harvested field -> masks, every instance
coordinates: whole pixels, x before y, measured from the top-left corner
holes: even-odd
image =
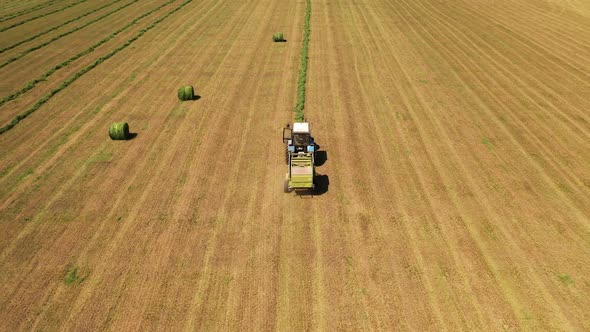
[[[4,98],[78,53],[82,55],[17,97],[0,105],[0,128],[50,94],[31,114],[0,135],[0,330],[316,330],[590,330],[590,322],[590,152],[587,147],[590,126],[590,3],[574,0],[342,1],[312,0],[311,27],[305,91],[305,115],[323,152],[317,196],[303,198],[283,193],[284,147],[279,137],[282,126],[294,118],[306,1],[267,0],[259,1],[172,0],[135,2],[91,26],[77,30],[1,68],[0,98]],[[1,49],[108,3],[91,0],[1,32]],[[29,0],[0,3],[0,28],[80,1]],[[123,0],[0,54],[0,62],[132,1]],[[137,136],[130,141],[112,141],[105,132],[111,122],[126,121]],[[174,93],[183,82],[197,82],[198,101],[182,103]],[[140,20],[88,53],[84,51],[146,13]],[[270,35],[283,31],[289,42],[273,44]]]

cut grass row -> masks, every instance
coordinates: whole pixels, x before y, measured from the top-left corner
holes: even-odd
[[[122,32],[136,24],[140,20],[149,15],[174,2],[176,0],[169,0],[161,5],[137,17],[126,25],[105,38],[101,40],[84,51],[73,56],[59,64],[56,65],[42,75],[40,77],[29,82],[19,90],[11,94],[0,99],[0,106],[4,105],[7,102],[13,100],[32,89],[39,83],[46,80],[54,73],[58,70],[64,68],[74,61],[94,51],[96,48],[109,41]]]
[[[39,2],[41,1],[33,0],[31,1],[0,1],[0,12],[3,12],[0,18],[3,17],[9,16],[13,14],[14,13],[9,11],[16,11],[20,10],[21,11],[31,9],[28,7],[26,7],[32,3]],[[63,1],[61,0],[48,0],[51,1]],[[21,9],[24,8],[26,9]]]
[[[53,4],[59,0],[52,0],[45,3],[39,4],[33,7],[25,9],[15,13],[5,15],[0,17],[0,22],[3,22],[10,19],[18,17],[49,6]]]
[[[299,73],[297,88],[297,100],[296,105],[294,109],[295,116],[295,122],[303,122],[305,117],[304,118],[305,95],[307,70],[308,66],[308,54],[310,35],[311,2],[311,0],[306,0],[306,7],[304,25],[304,32],[301,53]]]
[[[37,38],[60,28],[68,24],[81,19],[98,11],[102,9],[112,5],[123,0],[115,0],[111,2],[98,8],[92,10],[84,14],[60,24],[26,39],[18,42],[12,45],[0,49],[0,53],[7,51],[20,45],[31,41]],[[53,38],[49,41],[42,44],[36,46],[23,52],[17,56],[11,58],[0,64],[0,68],[1,68],[12,62],[17,60],[27,54],[44,46],[45,46],[54,41],[68,35],[85,27],[126,7],[131,4],[128,4],[124,6],[119,8],[118,9],[89,22],[84,25],[80,26],[58,36]],[[138,0],[130,2],[133,3]]]
[[[77,5],[85,2],[89,0],[80,0],[78,1],[73,3],[66,6],[47,13],[41,14],[11,25],[3,28],[0,28],[0,32],[3,32],[26,23],[58,12],[63,11],[67,9]]]
[[[193,0],[185,0],[182,4],[167,13],[140,31],[121,45],[112,50],[105,55],[97,59],[91,64],[82,69],[67,79],[58,87],[52,90],[28,109],[24,112],[18,115],[8,124],[0,128],[0,134],[3,134],[14,127],[14,126],[34,112],[38,109],[55,95],[67,87],[79,78],[100,64],[113,56],[133,43],[147,32],[155,27],[161,22],[184,7]],[[157,8],[160,8],[174,1],[172,0]],[[134,25],[137,19],[132,22]]]

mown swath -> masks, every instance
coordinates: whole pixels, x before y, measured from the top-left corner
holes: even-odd
[[[70,34],[96,22],[138,1],[139,0],[135,0],[119,8],[82,25],[59,35],[53,38],[48,41],[34,47],[23,52],[17,56],[9,59],[0,65],[1,68],[14,61],[31,52],[49,44],[52,42]],[[58,29],[68,24],[81,19],[111,5],[123,0],[114,0],[114,1],[92,10],[84,14],[60,24],[42,32],[4,48],[0,49],[0,53],[1,53],[33,40],[48,33]]]
[[[53,11],[36,16],[20,22],[11,25],[3,28],[0,28],[0,32],[4,32],[5,31],[21,25],[40,18],[62,11],[77,5],[84,2],[89,1],[87,0],[80,0],[80,1],[73,3],[69,5]]]
[[[51,5],[58,1],[56,0],[52,0],[45,3],[29,8],[20,11],[15,13],[5,15],[0,18],[0,22],[3,22],[10,19],[18,17],[46,7]]]
[[[173,2],[175,0],[171,0],[164,3],[156,8],[137,17],[125,26],[93,45],[84,51],[73,56],[67,60],[55,66],[38,78],[31,81],[25,86],[19,90],[11,94],[0,99],[0,107],[7,102],[12,100],[35,87],[38,83],[44,81],[58,70],[68,66],[72,62],[94,51],[96,48],[112,39],[122,32],[129,28],[145,17],[155,12]]]
[[[77,73],[67,79],[58,87],[52,90],[28,109],[24,112],[18,115],[8,124],[0,128],[0,135],[11,129],[22,120],[27,117],[38,109],[55,95],[64,89],[83,75],[97,66],[101,63],[113,56],[123,49],[127,47],[142,36],[148,31],[152,29],[159,23],[181,9],[193,0],[186,0],[182,4],[155,21],[147,27],[141,30],[135,35],[124,43],[105,55],[99,58],[91,64],[77,72]],[[169,3],[168,1],[167,3],[157,8],[159,8]],[[135,24],[134,20],[130,25]],[[145,14],[140,17],[147,16],[147,14]]]

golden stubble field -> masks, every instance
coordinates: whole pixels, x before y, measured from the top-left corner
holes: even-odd
[[[316,169],[330,185],[318,196],[302,198],[282,193],[284,159],[280,128],[292,118],[306,1],[174,1],[3,1],[0,9],[0,98],[11,95],[62,62],[75,58],[27,91],[0,105],[0,126],[4,126],[71,77],[140,33],[129,45],[86,72],[0,137],[0,330],[245,330],[590,330],[590,149],[590,6],[583,1],[505,0],[454,1],[312,0],[311,33],[305,114],[328,159]],[[127,121],[138,136],[127,142],[109,140],[106,128],[113,121]],[[181,84],[194,84],[200,100],[180,103],[175,94]],[[288,42],[272,44],[271,35],[282,30]]]

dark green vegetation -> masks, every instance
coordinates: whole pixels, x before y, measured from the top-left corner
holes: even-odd
[[[14,57],[10,58],[1,64],[0,67],[1,68],[12,62],[16,61],[25,55],[31,52],[39,49],[59,39],[94,23],[138,1],[139,0],[135,0],[117,9],[95,19],[90,21],[85,24],[68,31],[53,38],[48,41],[27,50]],[[98,8],[92,10],[84,14],[60,24],[12,45],[0,49],[0,53],[4,52],[20,45],[31,41],[37,38],[60,28],[68,24],[81,19],[115,3],[122,1],[123,0],[115,0]]]
[[[295,114],[295,121],[300,122],[304,121],[305,90],[306,78],[307,78],[308,56],[310,33],[311,2],[311,0],[306,0],[306,8],[304,24],[304,33],[302,46],[301,53],[299,73],[297,88],[297,102],[294,110]]]
[[[184,101],[189,100],[193,100],[195,99],[194,90],[193,86],[189,85],[187,86],[183,86],[179,88],[178,92],[178,96],[179,100]]]
[[[77,284],[81,284],[88,276],[88,275],[81,276],[79,273],[79,268],[77,267],[70,267],[64,278],[64,283],[67,285]]]
[[[281,32],[274,34],[273,37],[272,36],[274,42],[284,42],[285,40],[284,41],[284,36],[282,32]]]
[[[11,129],[22,120],[34,112],[38,109],[55,95],[64,89],[83,75],[130,45],[142,36],[148,31],[154,28],[158,24],[191,2],[193,0],[186,0],[180,5],[152,23],[148,26],[137,33],[123,44],[115,48],[105,55],[99,58],[64,81],[63,81],[61,85],[52,90],[28,109],[14,118],[10,123],[0,128],[0,135]],[[119,30],[109,37],[107,39],[111,39],[123,30],[137,23],[140,19],[165,6],[174,1],[172,0],[163,4],[155,9],[140,16],[134,20],[125,27]],[[52,69],[51,74],[57,70],[73,61],[71,57],[70,59]],[[87,54],[94,50],[99,45],[96,45],[82,53]],[[36,84],[42,80],[36,79],[34,84]],[[106,42],[104,38],[99,44]],[[79,57],[84,54],[77,56]]]
[[[89,1],[87,0],[80,0],[78,1],[73,3],[59,9],[30,18],[25,20],[0,29],[0,33],[1,32],[8,30],[26,23],[46,16],[62,11],[77,5],[84,2]]]
[[[127,123],[125,122],[115,122],[117,123],[112,123],[109,128],[109,135],[112,140],[127,140],[129,137],[129,127]]]

